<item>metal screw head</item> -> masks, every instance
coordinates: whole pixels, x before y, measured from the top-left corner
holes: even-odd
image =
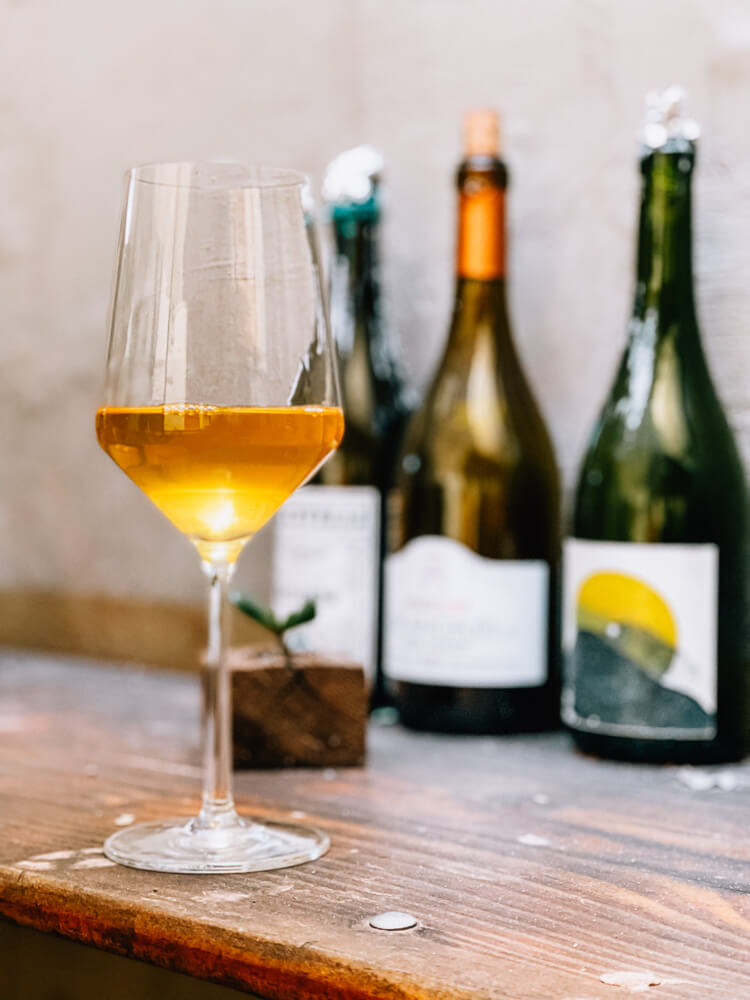
[[[411,929],[417,925],[417,919],[410,914],[396,911],[390,911],[373,916],[369,922],[370,926],[376,929],[392,931]]]

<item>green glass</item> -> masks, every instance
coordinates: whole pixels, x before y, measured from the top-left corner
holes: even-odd
[[[348,422],[342,449],[322,468],[315,481],[330,485],[373,485],[384,491],[390,484],[395,454],[408,410],[405,388],[382,319],[379,260],[380,193],[375,185],[371,196],[363,203],[350,202],[331,206],[331,224],[334,246],[331,296],[334,331],[337,335],[342,392]],[[348,336],[339,335],[345,326]]]
[[[499,273],[489,278],[465,276],[473,267],[462,263],[474,252],[459,239],[459,267],[452,318],[446,349],[420,411],[412,418],[404,439],[389,519],[391,550],[396,551],[418,536],[441,536],[460,542],[473,552],[492,560],[542,560],[550,566],[548,608],[552,611],[539,626],[548,631],[547,652],[553,658],[557,641],[555,599],[559,544],[559,493],[557,469],[549,436],[521,366],[512,338],[507,305],[502,244],[505,237],[476,227],[465,213],[468,202],[477,191],[496,188],[501,202],[508,181],[505,165],[495,156],[469,156],[460,164],[456,180],[461,204],[459,225],[472,241],[499,242]],[[402,721],[412,728],[437,731],[495,733],[540,729],[555,724],[559,716],[559,686],[556,668],[549,665],[543,684],[529,687],[473,687],[461,683],[462,662],[455,662],[455,681],[450,685],[395,681],[392,685]]]
[[[612,388],[601,412],[582,463],[575,497],[573,533],[577,538],[636,543],[715,544],[718,548],[718,668],[715,737],[708,739],[637,738],[573,729],[573,735],[583,750],[606,756],[655,761],[704,761],[735,758],[743,751],[748,719],[747,696],[748,647],[745,629],[748,522],[748,500],[743,472],[733,437],[711,379],[700,339],[694,299],[692,264],[691,187],[695,161],[696,143],[679,135],[669,137],[656,148],[645,148],[641,160],[642,186],[635,297],[626,347]],[[566,665],[566,698],[581,700],[586,652],[577,646]]]
[[[324,465],[312,481],[280,514],[276,524],[273,582],[274,604],[281,613],[289,613],[310,597],[316,598],[318,615],[312,624],[297,630],[292,640],[296,647],[334,653],[362,664],[368,681],[371,707],[387,704],[381,664],[385,496],[390,486],[397,445],[405,420],[408,398],[388,330],[383,321],[379,261],[382,155],[368,145],[341,152],[328,166],[322,187],[330,225],[330,276],[331,324],[336,343],[342,400],[348,418],[341,453]],[[311,209],[308,213],[308,233],[317,259],[317,242]]]
[[[341,453],[335,455],[319,472],[315,482],[327,486],[374,486],[380,497],[380,549],[378,557],[377,646],[375,661],[375,673],[370,691],[370,709],[378,709],[390,705],[391,700],[384,681],[382,659],[383,617],[383,564],[386,534],[385,517],[387,493],[391,486],[396,454],[408,413],[408,395],[383,322],[380,281],[379,243],[381,211],[378,178],[371,178],[371,193],[365,202],[342,201],[331,206],[331,226],[334,248],[331,291],[333,327],[339,353],[342,397],[348,422]]]

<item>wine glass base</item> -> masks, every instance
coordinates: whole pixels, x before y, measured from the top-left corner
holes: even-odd
[[[104,853],[109,859],[125,866],[146,870],[187,874],[237,873],[273,870],[302,864],[320,858],[330,847],[329,836],[314,828],[273,822],[263,823],[241,820],[224,829],[202,829],[197,827],[194,820],[174,819],[137,825],[119,831],[108,838],[104,845]]]

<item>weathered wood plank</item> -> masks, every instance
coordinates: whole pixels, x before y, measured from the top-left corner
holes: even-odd
[[[153,665],[187,671],[200,670],[199,653],[205,643],[207,620],[206,607],[96,594],[84,594],[50,590],[10,588],[0,590],[0,644],[17,648],[27,648]],[[256,623],[238,612],[232,616],[233,639],[237,645],[267,641],[269,635]]]
[[[332,852],[314,864],[275,873],[204,878],[137,872],[112,866],[97,852],[105,836],[121,822],[188,813],[198,805],[198,688],[196,678],[97,668],[9,654],[0,660],[0,914],[15,921],[276,1000],[381,1000],[601,1000],[639,994],[601,982],[628,972],[661,981],[645,992],[663,1000],[740,1000],[750,994],[750,766],[732,768],[733,789],[696,791],[679,769],[608,764],[575,755],[562,734],[501,740],[442,738],[374,728],[366,769],[242,773],[236,781],[241,809],[263,817],[301,815],[331,832]],[[420,921],[414,930],[390,933],[370,929],[369,917],[391,908],[411,912]]]
[[[247,993],[158,968],[150,964],[123,957],[56,936],[31,930],[0,919],[0,995],[3,1000],[79,1000],[94,998],[105,1000],[244,1000],[248,1000]]]

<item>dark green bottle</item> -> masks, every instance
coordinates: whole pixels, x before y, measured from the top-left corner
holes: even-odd
[[[274,605],[281,611],[291,610],[307,597],[316,598],[318,613],[314,622],[295,631],[293,640],[299,647],[347,656],[363,665],[369,683],[371,708],[382,707],[387,701],[381,668],[382,596],[385,496],[390,487],[395,454],[408,410],[408,393],[383,315],[379,262],[382,156],[373,147],[363,146],[341,153],[327,168],[323,190],[331,230],[330,289],[332,329],[337,345],[346,428],[343,442],[311,483],[291,497],[277,515],[274,555]]]
[[[331,267],[331,322],[339,353],[342,390],[347,425],[345,440],[319,473],[316,481],[333,485],[375,485],[383,495],[391,485],[394,461],[410,406],[408,392],[383,313],[379,249],[382,206],[381,178],[382,158],[372,147],[364,146],[349,151],[336,159],[327,172],[323,193],[328,206],[333,244]],[[360,194],[356,180],[367,181]]]
[[[572,535],[565,546],[563,600],[563,644],[566,661],[562,716],[582,750],[604,756],[647,761],[702,762],[737,758],[744,750],[748,726],[747,568],[749,511],[745,480],[733,437],[713,386],[701,344],[694,302],[692,265],[691,184],[696,155],[697,127],[681,115],[682,92],[672,88],[650,96],[641,159],[642,187],[635,298],[624,355],[584,457],[576,492]]]

